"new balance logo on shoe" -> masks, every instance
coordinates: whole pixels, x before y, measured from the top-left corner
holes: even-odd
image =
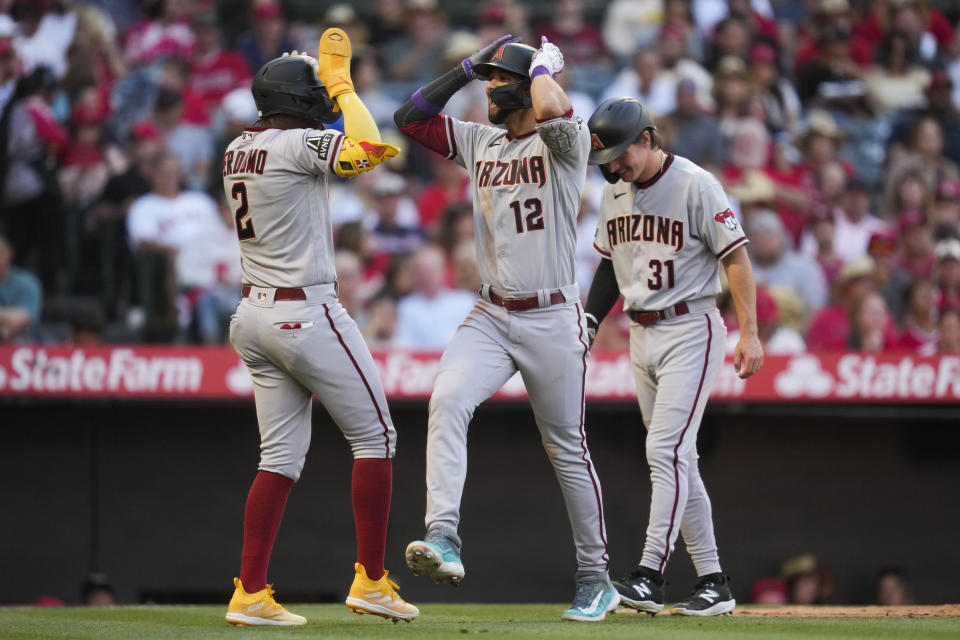
[[[709,589],[705,589],[699,596],[701,598],[712,604],[719,599],[719,593],[713,590]]]
[[[648,586],[644,583],[640,584],[636,584],[632,585],[634,589],[640,596],[645,597],[649,596],[653,593]]]

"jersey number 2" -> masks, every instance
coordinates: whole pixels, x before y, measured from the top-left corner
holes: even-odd
[[[240,181],[234,183],[231,191],[232,199],[239,200],[240,205],[235,212],[235,219],[238,237],[241,241],[250,239],[256,237],[256,235],[250,214],[246,187],[244,182]]]
[[[542,208],[542,204],[539,198],[529,198],[522,203],[528,212],[525,218],[527,231],[540,230],[544,229],[544,225]],[[524,217],[521,210],[520,200],[509,203],[514,212],[517,233],[524,233]]]
[[[675,283],[674,280],[674,260],[668,260],[663,262],[655,259],[649,261],[649,266],[653,271],[652,275],[648,280],[648,287],[652,290],[660,290],[663,286],[663,280],[662,273],[665,266],[667,275],[667,288],[673,288]]]

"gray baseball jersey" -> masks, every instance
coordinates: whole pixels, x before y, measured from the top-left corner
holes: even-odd
[[[332,173],[344,134],[336,130],[248,128],[226,148],[223,165],[224,186],[228,203],[232,203],[241,247],[243,278],[244,283],[267,287],[299,287],[333,282],[335,278],[333,241],[328,196],[328,174]]]
[[[571,524],[580,572],[606,573],[608,561],[600,484],[588,450],[584,426],[584,389],[587,353],[586,326],[575,278],[576,220],[585,179],[589,137],[585,124],[571,113],[536,125],[537,130],[514,140],[504,130],[439,115],[403,128],[404,132],[468,169],[472,182],[476,246],[484,293],[447,346],[440,362],[429,409],[427,456],[427,527],[458,528],[466,468],[466,433],[475,408],[519,371],[525,384],[544,446],[560,483]],[[538,297],[539,307],[513,312],[488,301],[490,290],[503,297]],[[550,298],[562,292],[559,304]]]
[[[748,240],[733,214],[723,189],[714,176],[685,158],[667,154],[661,174],[642,186],[622,181],[604,186],[594,247],[604,257],[612,260],[619,287],[625,299],[624,310],[662,310],[681,302],[720,294],[719,260]]]
[[[234,209],[237,235],[240,242],[245,294],[230,322],[230,340],[252,376],[261,440],[260,468],[298,480],[310,442],[313,394],[317,395],[350,444],[355,458],[388,458],[394,455],[396,436],[375,364],[357,327],[337,299],[327,177],[333,170],[344,135],[336,130],[248,128],[228,146],[224,159],[223,180],[227,199]]]
[[[552,153],[536,131],[514,140],[502,129],[442,116],[452,131],[450,157],[471,172],[475,231],[479,272],[483,280],[496,290],[512,294],[564,287],[575,282],[576,217],[580,207],[580,197],[586,178],[586,158],[589,151],[589,133],[580,118],[571,116],[551,121],[555,126],[559,120],[575,141],[572,148],[565,154]]]

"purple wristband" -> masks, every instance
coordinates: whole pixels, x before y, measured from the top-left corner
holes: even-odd
[[[435,116],[441,112],[442,108],[432,104],[424,97],[421,88],[416,91],[411,97],[411,101],[418,110],[429,116]]]
[[[535,78],[540,75],[547,75],[554,76],[550,72],[546,67],[542,65],[538,65],[530,74],[531,80]]]
[[[473,64],[469,57],[462,60],[461,65],[464,70],[466,75],[468,79],[472,80],[474,78],[473,71]]]

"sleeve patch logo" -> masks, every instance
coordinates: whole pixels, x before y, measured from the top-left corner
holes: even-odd
[[[733,213],[730,209],[728,209],[715,215],[715,220],[718,222],[723,224],[732,231],[735,231],[740,227]]]
[[[321,161],[327,161],[331,143],[333,136],[329,135],[322,135],[320,136],[311,136],[306,139],[306,144],[314,150]]]
[[[604,145],[596,133],[591,133],[591,145],[593,150],[599,150],[604,149]]]

